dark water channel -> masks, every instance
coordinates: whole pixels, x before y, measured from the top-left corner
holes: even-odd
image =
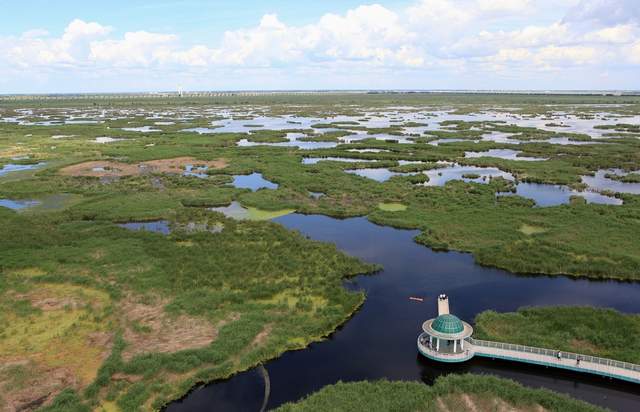
[[[381,379],[422,381],[430,385],[438,375],[453,373],[488,373],[513,379],[531,387],[545,387],[618,411],[640,411],[640,390],[638,386],[604,378],[528,365],[483,359],[475,359],[460,365],[442,364],[425,359],[417,354],[416,339],[423,321],[436,315],[436,297],[440,292],[450,295],[452,312],[467,321],[472,321],[477,313],[485,310],[512,311],[526,305],[587,305],[615,308],[624,312],[640,312],[640,283],[578,280],[565,277],[519,276],[505,271],[476,265],[471,255],[455,252],[437,253],[412,241],[417,232],[378,226],[363,218],[340,220],[322,216],[307,216],[292,214],[274,220],[280,224],[299,231],[313,239],[335,243],[344,252],[370,262],[382,264],[385,270],[376,275],[358,277],[347,286],[365,290],[368,298],[360,311],[326,341],[313,344],[305,350],[289,352],[265,365],[270,381],[269,409],[301,398],[339,380],[352,381]],[[264,379],[255,369],[224,381],[212,383],[195,389],[183,399],[168,406],[166,411],[259,411],[264,399]],[[426,297],[424,304],[409,300],[410,296]]]

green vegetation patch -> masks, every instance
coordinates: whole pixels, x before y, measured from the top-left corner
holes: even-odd
[[[610,173],[605,174],[605,177],[614,180],[619,181],[623,183],[640,183],[640,173],[635,172],[637,173],[630,173],[625,175],[621,175]]]
[[[640,364],[640,315],[623,314],[614,310],[589,307],[578,307],[556,306],[558,307],[521,308],[517,312],[501,313],[486,311],[476,316],[474,338],[533,346],[602,357]]]
[[[337,252],[336,246],[310,241],[301,235],[269,222],[235,221],[210,211],[186,208],[170,218],[179,225],[201,221],[210,226],[220,221],[225,229],[220,232],[178,230],[168,235],[149,232],[131,232],[106,220],[76,220],[76,212],[21,215],[10,211],[0,213],[0,232],[14,235],[0,238],[1,283],[0,290],[0,361],[8,357],[41,372],[31,377],[15,373],[0,380],[6,402],[14,402],[22,387],[31,387],[34,396],[56,396],[70,381],[77,382],[76,394],[64,393],[61,405],[79,398],[82,405],[112,401],[123,410],[153,409],[184,394],[195,382],[223,378],[276,356],[286,350],[301,348],[331,332],[363,303],[364,294],[345,291],[342,284],[344,277],[373,271],[377,268]],[[120,211],[141,207],[139,197],[120,198]],[[43,379],[48,373],[59,377],[63,368],[65,374],[59,384],[51,377]]]
[[[490,412],[498,410],[524,411],[541,410],[564,412],[595,412],[603,409],[545,389],[530,389],[510,380],[489,376],[467,374],[463,375],[452,374],[437,379],[432,387],[416,382],[391,382],[387,381],[342,383],[328,386],[316,393],[296,403],[285,404],[276,410],[280,412],[351,411],[359,410],[376,411],[427,411],[440,412],[470,410],[480,412]]]
[[[481,175],[474,173],[466,173],[462,175],[462,178],[467,179],[478,179],[482,176]]]

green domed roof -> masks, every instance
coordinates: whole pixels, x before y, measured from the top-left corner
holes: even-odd
[[[450,314],[439,315],[433,322],[432,325],[433,330],[443,333],[448,334],[453,334],[463,332],[464,328],[463,324],[461,320],[455,316]]]

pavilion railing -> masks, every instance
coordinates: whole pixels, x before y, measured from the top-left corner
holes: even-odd
[[[556,358],[559,351],[549,349],[520,345],[475,339],[473,338],[467,338],[466,341],[477,347],[493,348],[547,356]],[[561,359],[567,359],[576,360],[579,358],[581,362],[587,362],[600,365],[619,368],[636,372],[640,372],[640,365],[621,361],[569,352],[561,351]]]
[[[456,357],[458,358],[469,357],[470,353],[469,349],[466,346],[465,349],[460,352],[453,353],[437,351],[434,347],[430,347],[426,344],[420,341],[422,337],[427,335],[423,333],[419,336],[418,343],[423,350],[433,353],[435,355],[443,357]]]

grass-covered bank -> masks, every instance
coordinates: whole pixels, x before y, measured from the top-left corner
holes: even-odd
[[[557,307],[539,307],[523,308],[511,313],[498,313],[494,311],[486,311],[476,316],[474,338],[547,348],[596,356],[640,364],[640,314],[623,314],[612,309],[586,307],[556,306]]]
[[[174,232],[168,235],[146,232],[131,232],[108,221],[83,221],[61,214],[26,215],[0,208],[0,233],[12,235],[0,237],[0,362],[0,404],[10,409],[24,407],[24,398],[32,404],[27,409],[50,403],[57,393],[65,389],[75,391],[73,398],[65,391],[63,396],[90,407],[113,404],[123,411],[155,409],[185,393],[197,382],[223,378],[277,356],[285,350],[298,349],[329,334],[361,305],[364,294],[347,292],[342,285],[343,278],[377,269],[338,252],[334,246],[312,241],[270,222],[236,222],[213,212],[186,211],[175,219]],[[185,226],[189,222],[198,222],[198,226]],[[222,231],[206,229],[224,227]]]
[[[513,381],[490,376],[474,375],[452,375],[437,378],[434,385],[430,387],[418,382],[399,382],[379,381],[373,382],[339,383],[324,388],[318,392],[296,403],[286,404],[276,410],[280,412],[345,411],[365,410],[370,411],[425,411],[443,412],[464,411],[487,412],[500,410],[519,411],[533,411],[538,410],[564,412],[577,412],[602,411],[603,409],[548,390],[526,388]]]

